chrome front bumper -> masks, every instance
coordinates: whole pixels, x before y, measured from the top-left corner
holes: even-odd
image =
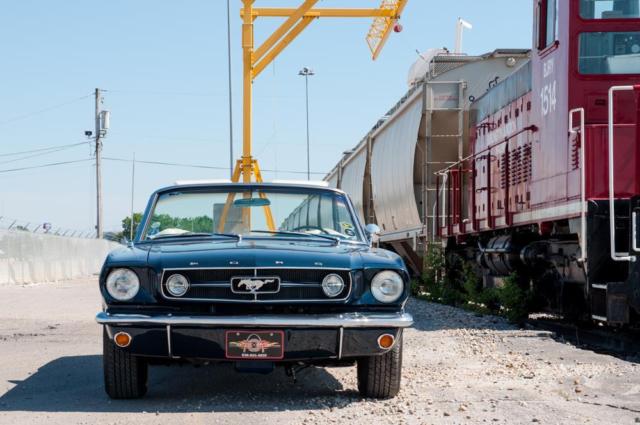
[[[403,328],[410,327],[413,323],[413,317],[408,313],[352,313],[317,315],[275,315],[231,316],[196,316],[162,315],[112,314],[101,312],[96,315],[96,322],[103,325],[121,326],[136,325],[194,326],[230,327],[228,326],[251,327],[318,328]]]

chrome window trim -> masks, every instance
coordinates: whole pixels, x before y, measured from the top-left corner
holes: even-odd
[[[141,228],[139,225],[139,232],[136,232],[135,239],[135,243],[147,242],[151,239],[143,238],[147,233],[149,225],[150,225],[152,212],[154,211],[159,196],[159,192],[154,192],[148,203],[147,208],[145,211],[143,219],[144,219],[144,224]]]
[[[330,268],[308,267],[288,267],[269,266],[265,267],[204,267],[182,268],[164,268],[159,282],[161,295],[165,300],[172,301],[214,302],[230,303],[235,304],[249,303],[262,304],[271,304],[294,303],[300,304],[309,303],[330,303],[343,302],[348,300],[353,290],[353,282],[352,273],[353,269],[349,268]],[[256,297],[252,300],[237,300],[225,298],[198,298],[176,297],[168,297],[165,292],[164,287],[164,279],[165,273],[181,270],[181,271],[198,270],[253,270],[255,275],[258,270],[275,270],[325,270],[329,273],[332,271],[348,271],[349,279],[349,290],[345,297],[341,298],[321,299],[289,299],[267,300],[260,300]],[[197,287],[201,285],[196,284],[191,287]],[[242,295],[252,295],[250,292]],[[204,285],[214,285],[212,284],[201,284]],[[284,285],[281,280],[281,285]],[[231,283],[229,280],[229,287]]]
[[[246,188],[265,189],[311,189],[318,192],[327,192],[344,197],[349,211],[358,233],[358,240],[354,240],[346,239],[340,242],[350,242],[354,243],[367,244],[369,240],[364,229],[364,223],[361,222],[357,213],[348,194],[341,189],[329,187],[323,187],[300,184],[266,183],[227,183],[215,184],[175,185],[166,187],[155,191],[147,204],[143,217],[144,225],[137,227],[140,233],[136,232],[134,243],[154,243],[153,239],[141,238],[146,235],[151,222],[152,214],[161,195],[177,190],[185,191],[210,188],[214,191],[220,191],[227,189],[230,191],[239,192]]]

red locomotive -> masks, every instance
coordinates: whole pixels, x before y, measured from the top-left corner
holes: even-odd
[[[535,0],[534,41],[530,62],[473,102],[470,112],[470,133],[465,150],[469,155],[438,173],[437,234],[446,241],[446,252],[474,264],[488,286],[513,273],[543,294],[549,308],[569,316],[595,319],[611,324],[639,323],[640,316],[640,0]]]

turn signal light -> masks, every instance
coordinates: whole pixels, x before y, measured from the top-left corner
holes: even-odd
[[[119,332],[114,335],[114,340],[115,344],[119,347],[124,348],[130,345],[132,339],[130,335],[128,333],[124,332]]]
[[[382,334],[378,339],[378,344],[381,349],[389,349],[393,346],[395,339],[393,335],[389,334]]]

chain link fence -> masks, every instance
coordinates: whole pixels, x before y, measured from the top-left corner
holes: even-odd
[[[56,226],[48,222],[39,222],[22,220],[4,216],[0,216],[0,229],[28,232],[38,234],[46,234],[65,237],[86,238],[96,238],[96,231],[93,229],[77,230],[79,229],[69,229],[64,227]]]

